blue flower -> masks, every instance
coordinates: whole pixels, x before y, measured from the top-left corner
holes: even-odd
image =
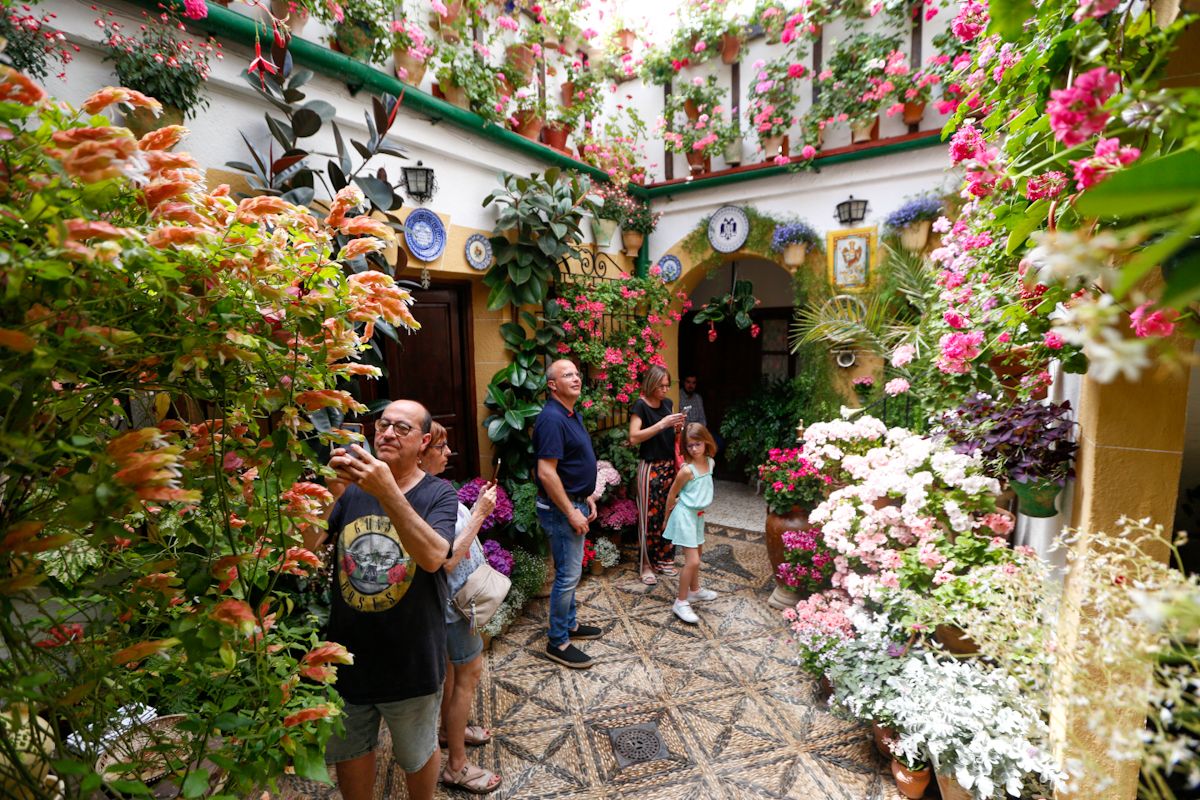
[[[936,219],[943,213],[943,204],[940,198],[930,195],[923,195],[908,201],[891,213],[887,218],[885,222],[886,227],[892,230],[899,230],[919,221]]]

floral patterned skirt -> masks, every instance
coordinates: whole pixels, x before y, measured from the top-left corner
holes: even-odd
[[[673,460],[651,461],[639,461],[637,475],[638,523],[641,562],[655,566],[672,563],[675,556],[675,545],[662,537],[666,522],[666,502],[677,471]]]

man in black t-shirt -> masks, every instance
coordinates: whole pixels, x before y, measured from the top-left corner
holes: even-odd
[[[437,721],[445,670],[445,630],[446,582],[442,567],[452,549],[458,505],[456,493],[447,482],[424,473],[417,466],[418,455],[428,439],[432,419],[424,407],[412,401],[396,401],[387,406],[375,427],[375,457],[358,445],[336,451],[330,463],[341,479],[329,487],[338,498],[330,514],[328,532],[335,540],[332,601],[327,637],[344,645],[354,655],[354,664],[340,667],[336,687],[345,701],[345,734],[329,739],[325,760],[336,765],[339,788],[345,800],[370,800],[374,795],[376,748],[380,718],[388,724],[393,744],[393,757],[406,773],[408,795],[415,800],[430,800],[434,796],[440,759],[437,737]]]
[[[555,566],[555,576],[550,598],[548,658],[571,668],[590,668],[592,659],[569,642],[571,638],[588,639],[600,638],[601,628],[577,623],[575,591],[581,577],[584,538],[597,513],[594,495],[597,472],[597,462],[590,438],[574,408],[582,389],[582,378],[577,367],[569,359],[553,362],[547,371],[547,383],[551,394],[535,422],[532,437],[537,460],[536,481],[539,490],[536,505],[539,522],[548,535]]]

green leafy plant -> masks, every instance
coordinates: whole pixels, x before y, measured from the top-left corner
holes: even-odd
[[[164,104],[181,110],[186,117],[194,116],[197,110],[208,107],[209,101],[203,90],[210,74],[210,58],[221,58],[219,45],[211,38],[202,42],[181,38],[179,33],[186,28],[173,12],[164,12],[153,16],[143,12],[144,21],[138,34],[126,36],[108,11],[108,16],[96,21],[103,30],[101,43],[106,52],[103,60],[112,62],[121,86],[138,91]]]
[[[547,574],[547,565],[545,557],[530,552],[519,547],[512,549],[513,565],[511,577],[512,589],[520,593],[524,598],[532,598],[536,596],[545,582]]]
[[[320,0],[299,0],[300,4],[315,18],[331,29],[331,41],[345,54],[363,62],[382,62],[391,56],[393,46],[391,22],[395,16],[395,3],[390,0],[343,0],[325,3]]]
[[[730,318],[740,330],[755,327],[749,313],[762,301],[754,296],[752,281],[739,280],[734,283],[733,291],[720,297],[713,297],[699,309],[693,318],[695,324],[709,323],[710,327]],[[710,335],[710,340],[716,337]]]
[[[726,441],[725,456],[748,477],[757,477],[758,466],[767,461],[770,450],[794,447],[797,439],[796,426],[803,420],[821,420],[836,416],[839,403],[828,376],[828,365],[818,360],[809,370],[793,379],[765,382],[729,408],[719,430]]]
[[[809,113],[813,118],[829,124],[845,119],[852,125],[868,122],[879,115],[885,106],[895,102],[894,85],[889,82],[886,70],[889,59],[904,57],[899,50],[899,38],[881,33],[859,33],[842,42],[828,61],[825,79],[820,83],[820,94],[817,102]]]
[[[616,469],[620,476],[623,484],[630,485],[635,480],[638,461],[638,451],[636,447],[630,444],[626,428],[612,428],[593,434],[593,446],[597,459],[609,462]]]

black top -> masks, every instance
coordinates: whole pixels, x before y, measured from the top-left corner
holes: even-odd
[[[405,552],[398,535],[378,499],[352,484],[337,501],[329,520],[329,530],[336,542],[334,581],[327,639],[343,644],[354,655],[354,664],[339,666],[335,688],[347,702],[361,705],[396,701],[436,693],[444,682],[446,637],[444,615],[448,592],[444,570],[428,573]],[[448,544],[453,542],[459,500],[452,486],[442,479],[427,475],[404,495],[415,510]]]
[[[557,473],[567,494],[574,496],[589,496],[594,493],[597,475],[596,459],[590,438],[578,413],[568,411],[560,401],[551,396],[537,417],[533,429],[533,440],[536,459],[557,459]],[[546,493],[535,470],[535,480],[541,493]]]
[[[674,427],[669,426],[639,445],[639,458],[643,461],[663,461],[676,459],[674,446],[675,434]],[[642,429],[645,430],[672,413],[672,400],[663,398],[659,408],[653,408],[640,396],[630,411],[642,420]]]

